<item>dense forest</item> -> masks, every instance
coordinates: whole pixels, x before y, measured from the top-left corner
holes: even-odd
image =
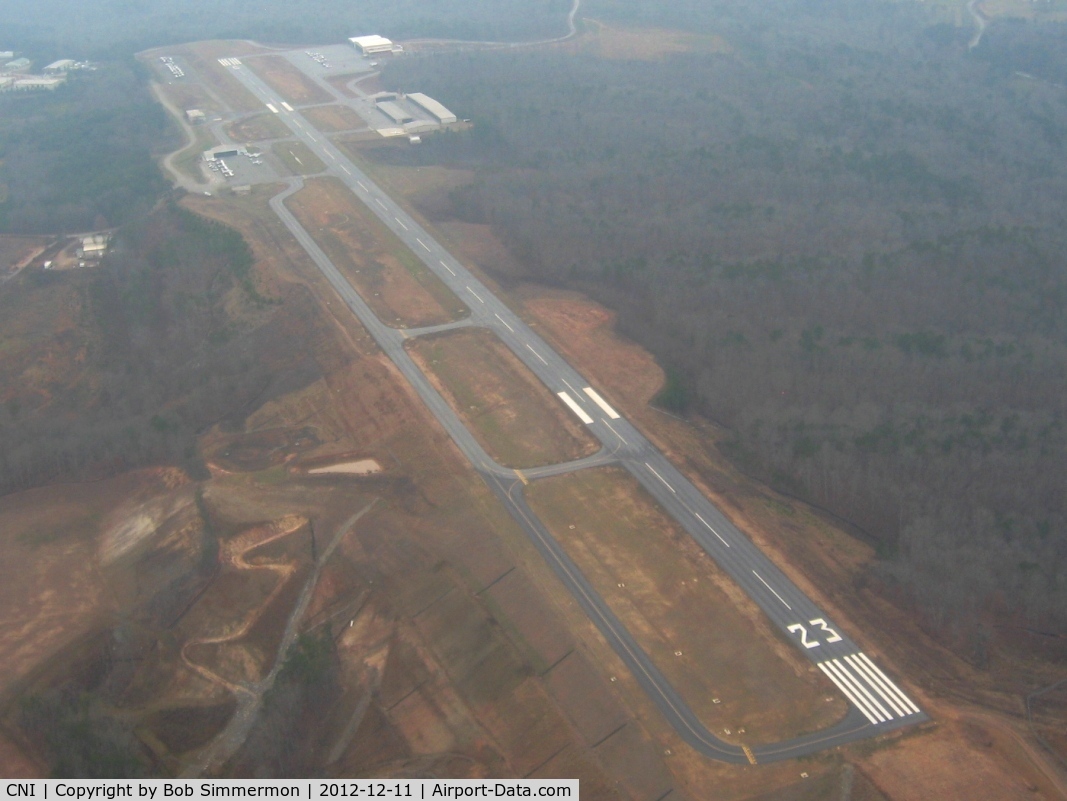
[[[180,141],[167,122],[166,113],[149,92],[139,66],[129,57],[103,64],[98,71],[74,73],[68,84],[53,92],[0,95],[0,232],[34,233],[87,231],[118,225],[147,213],[167,186],[151,155],[173,147]]]
[[[176,463],[198,474],[203,470],[195,447],[197,435],[213,423],[236,422],[275,392],[294,388],[319,376],[314,359],[301,357],[310,329],[294,332],[292,320],[303,317],[298,296],[283,303],[260,296],[251,277],[252,254],[240,233],[168,203],[147,217],[123,227],[100,267],[67,273],[27,271],[0,293],[0,319],[10,319],[21,304],[40,303],[34,295],[53,295],[74,319],[71,327],[43,337],[6,340],[8,356],[1,364],[6,401],[0,409],[0,494],[59,480],[95,478],[145,464]],[[48,378],[48,364],[82,345],[74,370]]]
[[[395,39],[421,37],[481,40],[520,40],[558,36],[565,32],[564,19],[571,6],[570,0],[397,0],[387,3],[376,0],[264,0],[257,2],[193,0],[180,4],[151,0],[135,3],[118,0],[87,0],[75,4],[65,0],[6,0],[0,7],[0,30],[7,39],[0,46],[61,53],[66,57],[95,58],[128,53],[163,44],[219,38],[251,39],[289,44],[335,42],[357,34],[380,33]]]
[[[851,521],[877,543],[882,558],[875,579],[923,609],[925,620],[981,662],[990,624],[1062,631],[1067,624],[1067,394],[1067,226],[1067,93],[1055,81],[1067,64],[1067,41],[1063,27],[1034,25],[991,33],[979,48],[968,51],[969,32],[939,24],[921,4],[823,2],[640,2],[583,4],[583,12],[609,24],[638,23],[685,29],[690,51],[648,60],[603,60],[594,47],[517,52],[471,52],[394,62],[383,76],[392,90],[417,86],[475,121],[472,131],[434,136],[422,148],[379,151],[384,160],[474,168],[477,178],[468,188],[423,199],[428,216],[491,223],[524,267],[521,275],[501,275],[579,288],[620,311],[620,328],[655,352],[670,373],[662,404],[710,416],[730,432],[722,449],[748,470]]]

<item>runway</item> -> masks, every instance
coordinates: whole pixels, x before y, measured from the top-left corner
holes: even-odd
[[[795,758],[927,720],[927,716],[823,611],[741,532],[595,388],[401,208],[324,135],[281,98],[236,57],[219,61],[324,162],[330,175],[340,180],[436,275],[472,310],[469,319],[430,329],[400,330],[384,325],[283,203],[304,184],[301,178],[290,179],[290,187],[270,200],[271,207],[482,476],[672,725],[691,746],[711,758],[733,763],[764,762]],[[444,398],[436,391],[402,346],[405,339],[431,331],[466,326],[490,328],[602,444],[598,454],[573,462],[522,471],[527,480],[608,464],[623,466],[762,609],[773,622],[850,701],[850,713],[833,727],[778,743],[745,748],[722,741],[708,731],[525,503],[522,477],[492,460]]]

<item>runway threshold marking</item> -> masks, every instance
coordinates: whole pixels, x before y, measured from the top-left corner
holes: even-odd
[[[731,547],[729,543],[698,513],[694,513],[698,520],[706,526],[715,536],[719,538],[722,543],[727,547]]]
[[[273,113],[278,114],[279,112],[277,108],[270,103],[266,103],[267,108]]]
[[[287,102],[283,101],[281,101],[281,106],[286,110],[291,112],[294,109]]]
[[[420,239],[416,237],[416,241],[428,252],[430,252],[430,248]]]
[[[872,723],[881,723],[893,718],[885,710],[856,679],[843,668],[837,659],[819,663],[819,667],[834,680],[836,684],[857,707],[861,709]]]
[[[792,607],[775,591],[771,585],[764,580],[755,570],[752,570],[753,575],[769,590],[773,593],[778,600],[789,609],[792,610]]]
[[[646,461],[645,465],[671,492],[676,494],[676,490],[648,463]]]
[[[581,421],[587,425],[593,423],[593,419],[565,392],[556,393]]]
[[[591,387],[586,387],[582,390],[612,419],[619,419],[620,415]]]
[[[479,302],[484,303],[484,300],[469,286],[465,287],[469,293],[470,292]]]
[[[532,346],[526,343],[526,347],[544,364],[547,366],[548,362],[535,350],[534,350]]]
[[[448,272],[454,276],[456,276],[456,274],[445,262],[441,261],[440,262],[441,266],[445,268]]]
[[[863,664],[870,672],[880,686],[884,686],[890,692],[897,697],[906,708],[911,710],[910,714],[917,714],[920,710],[903,691],[878,668],[864,653],[861,652],[855,655],[856,661]],[[848,660],[852,657],[845,657]]]
[[[494,314],[497,318],[510,332],[514,333],[514,329],[498,314]]]

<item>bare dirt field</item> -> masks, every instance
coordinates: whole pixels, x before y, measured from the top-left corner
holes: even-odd
[[[839,693],[773,632],[760,611],[658,506],[629,474],[616,468],[603,468],[534,482],[527,492],[528,500],[602,596],[627,625],[709,729],[728,741],[751,744],[775,741],[825,727],[842,718],[847,708]]]
[[[474,328],[423,337],[413,341],[408,350],[457,412],[465,421],[491,456],[505,466],[522,468],[573,460],[597,452],[599,444],[573,415],[514,355],[495,335],[486,329]]]
[[[264,56],[247,59],[244,63],[280,94],[282,98],[293,104],[318,103],[327,103],[331,101],[331,96],[317,85],[295,66],[281,56]]]
[[[264,113],[245,118],[230,125],[227,131],[232,139],[239,142],[284,138],[291,135],[289,130],[274,114]]]
[[[288,206],[384,323],[398,327],[416,327],[450,322],[467,315],[469,311],[441,281],[422,264],[407,247],[357,200],[348,188],[336,180],[327,178],[308,181],[306,187],[286,201]]]
[[[303,111],[304,116],[317,128],[323,132],[330,133],[366,128],[366,122],[351,108],[338,104],[332,104],[307,109]]]
[[[0,277],[10,270],[16,270],[21,268],[38,254],[47,248],[52,240],[48,237],[9,235],[2,235],[0,239]]]

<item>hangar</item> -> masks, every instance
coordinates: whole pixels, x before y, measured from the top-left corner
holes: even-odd
[[[379,35],[366,35],[364,36],[353,37],[348,40],[360,50],[364,56],[381,53],[392,52],[395,46],[392,41]]]
[[[413,115],[405,110],[394,101],[385,101],[377,103],[377,108],[389,117],[396,123],[404,123],[412,121],[414,119]]]
[[[415,92],[406,95],[407,99],[411,101],[432,115],[441,124],[455,123],[457,120],[457,116],[439,102],[428,96],[422,93]]]

